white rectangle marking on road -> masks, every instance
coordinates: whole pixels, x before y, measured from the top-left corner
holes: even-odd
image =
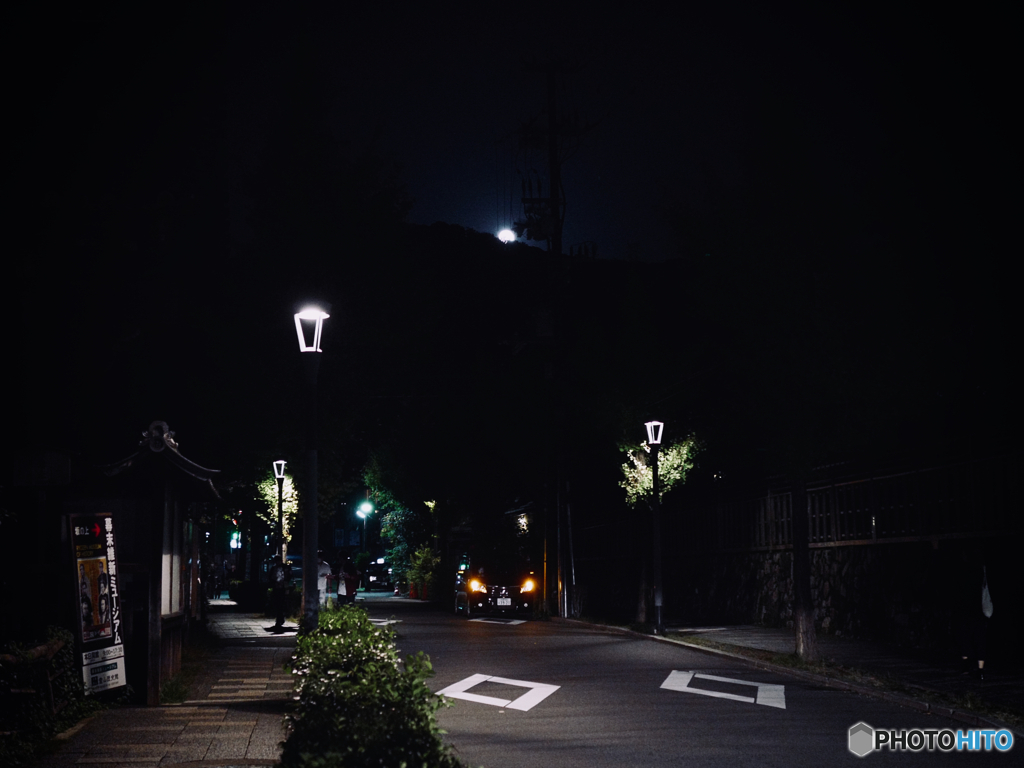
[[[456,693],[462,693],[475,686],[490,679],[489,675],[475,674],[469,677],[455,683],[438,692],[438,695],[446,695],[451,696]]]
[[[557,690],[560,686],[548,684],[533,683],[524,681],[513,680],[499,677],[491,677],[489,681],[497,683],[524,687],[532,689],[510,703],[507,708],[523,711],[528,711]]]
[[[782,685],[758,684],[757,704],[785,709],[786,707],[785,701],[784,686]]]
[[[501,707],[505,707],[511,704],[511,700],[507,700],[464,692],[459,692],[458,694],[446,693],[450,697],[473,702],[478,703]]]
[[[786,709],[784,689],[784,685],[765,684],[698,673],[691,671],[685,671],[673,670],[660,687],[666,689],[756,704],[778,708]],[[758,689],[756,698],[743,696],[718,691],[689,687],[694,678],[703,679],[738,685],[752,686]]]
[[[517,625],[525,623],[525,620],[509,619],[500,619],[478,618],[476,619],[471,619],[468,621],[476,622],[497,624],[506,625]]]
[[[537,683],[479,674],[475,674],[443,689],[437,694],[452,698],[522,711],[528,711],[545,699],[560,687],[556,685]],[[508,700],[468,693],[468,690],[485,681],[531,689],[521,696],[513,700]]]
[[[660,687],[671,690],[684,691],[689,690],[688,686],[692,678],[695,673],[688,671],[677,671],[673,670]]]

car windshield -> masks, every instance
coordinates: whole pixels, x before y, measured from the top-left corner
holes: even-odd
[[[486,583],[497,584],[518,584],[530,571],[529,566],[516,560],[495,558],[495,559],[471,564],[470,573]]]

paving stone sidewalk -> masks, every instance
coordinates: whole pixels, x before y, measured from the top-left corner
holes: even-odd
[[[68,735],[59,749],[41,760],[38,768],[148,768],[158,766],[193,768],[233,766],[240,768],[277,765],[285,733],[283,719],[292,691],[292,678],[283,668],[293,651],[287,643],[261,648],[258,642],[264,638],[282,638],[264,630],[274,622],[265,618],[232,614],[211,614],[210,630],[225,642],[213,650],[192,687],[192,698],[182,704],[153,707],[121,707],[102,712],[80,726],[76,733]],[[252,643],[243,645],[229,643],[240,638],[251,638]]]

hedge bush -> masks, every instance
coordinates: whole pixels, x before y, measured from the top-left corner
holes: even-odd
[[[296,678],[296,702],[286,719],[289,731],[281,759],[282,765],[306,768],[361,768],[365,766],[387,766],[391,768],[463,768],[441,737],[434,713],[445,703],[424,682],[433,674],[429,658],[422,653],[407,657],[404,665],[399,663],[392,630],[372,625],[364,608],[347,604],[336,610],[320,612],[318,629],[299,635],[291,669]]]
[[[51,626],[46,629],[45,637],[25,643],[11,643],[1,649],[0,670],[0,764],[6,768],[33,764],[40,751],[55,734],[75,724],[78,720],[99,710],[104,705],[93,696],[86,696],[83,677],[77,662],[74,637],[70,631],[61,627]],[[32,660],[39,647],[43,644],[63,643],[51,658]],[[52,696],[59,709],[52,708],[46,693],[46,675],[52,676]]]

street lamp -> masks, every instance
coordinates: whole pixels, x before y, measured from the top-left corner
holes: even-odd
[[[322,352],[320,345],[323,321],[331,316],[317,306],[307,306],[294,315],[295,324],[300,348],[300,352]]]
[[[368,501],[362,503],[357,511],[357,515],[364,521],[363,530],[362,551],[368,551],[367,545],[366,524],[367,519],[374,509],[372,504]]]
[[[303,577],[303,625],[308,630],[315,629],[318,623],[319,604],[318,575],[317,438],[317,379],[321,352],[320,345],[324,320],[330,316],[324,307],[306,305],[294,314],[294,319],[300,350],[304,359],[308,397],[306,432],[306,460],[307,468],[306,489],[304,494]]]
[[[277,539],[277,557],[283,560],[284,556],[283,539],[283,487],[285,476],[284,470],[286,463],[284,460],[278,460],[273,462],[273,467],[278,489],[278,508],[276,533]]]
[[[662,570],[660,536],[660,504],[658,484],[658,452],[662,439],[663,423],[656,421],[645,422],[648,438],[648,443],[651,448],[653,474],[652,472],[653,500],[652,507],[653,523],[652,527],[653,553],[654,606],[655,616],[655,632],[664,636],[665,632],[662,617],[663,596],[662,591]]]

